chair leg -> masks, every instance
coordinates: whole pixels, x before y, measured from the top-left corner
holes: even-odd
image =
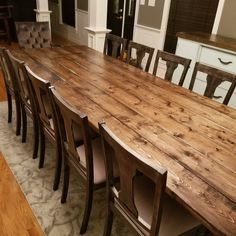
[[[7,93],[8,107],[8,123],[11,123],[12,121],[12,98],[10,93],[8,91]]]
[[[84,214],[82,223],[80,231],[80,234],[84,234],[86,232],[87,228],[90,215],[92,206],[93,194],[93,186],[89,186],[91,185],[87,186],[86,195],[86,200]]]
[[[56,139],[56,163],[55,174],[53,188],[54,191],[58,189],[60,181],[61,170],[62,160],[62,150],[61,145],[59,137],[57,141]]]
[[[27,128],[27,117],[23,103],[21,106],[22,116],[22,143],[25,143],[26,142]]]
[[[45,135],[42,127],[41,126],[40,124],[40,157],[39,164],[39,168],[43,168],[44,164],[45,154]]]
[[[64,170],[64,175],[63,188],[62,192],[61,203],[65,203],[67,198],[68,190],[69,186],[70,172],[70,168],[68,164],[66,163],[65,163]],[[65,162],[66,162],[66,160],[64,160]]]
[[[109,204],[110,204],[108,201],[108,206],[106,220],[104,228],[104,231],[103,236],[110,236],[111,234],[112,226],[113,222],[113,218],[114,214],[111,210]]]
[[[9,24],[8,19],[5,19],[4,22],[5,28],[7,35],[8,43],[10,46],[11,42],[11,36]]]
[[[36,159],[37,158],[39,143],[39,125],[37,120],[34,116],[33,118],[33,122],[34,132],[34,138],[33,153],[33,159]]]
[[[21,105],[19,99],[15,98],[16,110],[16,134],[17,136],[20,135],[21,123]]]

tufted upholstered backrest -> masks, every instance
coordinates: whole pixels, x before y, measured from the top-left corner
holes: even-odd
[[[51,36],[50,32],[49,23],[47,22],[15,22],[17,37],[19,45],[22,48],[38,48],[51,47]]]

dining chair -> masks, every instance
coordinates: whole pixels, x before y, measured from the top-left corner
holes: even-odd
[[[126,222],[130,224],[135,231],[140,235],[161,236],[171,236],[181,234],[199,225],[199,222],[185,209],[178,204],[175,200],[170,198],[165,192],[166,187],[167,173],[166,169],[143,157],[134,151],[125,144],[108,128],[104,122],[99,122],[99,129],[102,140],[105,159],[105,163],[107,183],[107,212],[106,221],[104,229],[104,236],[110,236],[111,232],[114,213],[120,215]],[[115,159],[119,168],[119,182],[114,177],[114,168],[112,164]]]
[[[54,100],[54,110],[56,114],[59,128],[61,135],[61,139],[64,164],[64,180],[61,201],[62,203],[66,202],[68,192],[70,173],[70,166],[74,167],[82,179],[86,189],[86,195],[84,212],[80,232],[82,234],[86,232],[91,211],[92,206],[93,192],[95,190],[105,186],[105,168],[100,137],[92,138],[92,133],[87,116],[68,104],[53,87],[51,88],[53,100]],[[79,142],[76,136],[80,137]]]
[[[235,89],[236,85],[236,75],[209,66],[196,62],[194,69],[189,87],[189,88],[192,92],[197,76],[198,72],[201,72],[207,75],[206,80],[207,84],[204,92],[204,96],[205,96],[212,99],[213,98],[217,99],[222,98],[222,96],[218,96],[214,94],[218,86],[222,84],[222,83],[226,81],[231,83],[231,85],[223,101],[223,104],[227,105]]]
[[[1,24],[3,28],[0,32],[0,36],[6,36],[7,38],[8,43],[11,44],[11,38],[10,25],[10,21],[12,17],[12,12],[13,6],[11,5],[2,5],[4,6],[0,6],[0,24]]]
[[[108,33],[107,33],[105,38],[103,54],[111,56],[114,58],[118,58],[122,60],[123,60],[124,54],[125,48],[126,50],[128,40],[112,34]]]
[[[173,75],[175,71],[179,65],[182,65],[183,69],[179,79],[178,85],[181,86],[183,86],[184,81],[190,65],[191,61],[192,60],[182,57],[178,56],[174,54],[159,50],[158,49],[154,65],[153,74],[154,75],[156,75],[158,66],[160,61],[160,59],[166,62],[166,72],[164,78],[165,80],[172,81]]]
[[[4,48],[0,48],[0,63],[4,81],[6,89],[8,105],[8,122],[11,123],[12,119],[12,99],[13,97],[15,101],[16,111],[16,136],[20,135],[21,127],[21,112],[20,97],[18,88],[13,71],[13,70],[8,54],[8,50]]]
[[[51,36],[49,22],[15,22],[16,32],[17,37],[19,45],[22,48],[40,48],[51,47]]]
[[[130,41],[128,47],[127,63],[132,65],[138,68],[143,69],[142,67],[142,63],[144,58],[146,54],[148,55],[146,65],[144,71],[148,72],[150,66],[154,51],[154,48],[149,47],[145,45],[140,44],[132,41]],[[135,55],[134,57],[133,59],[133,55]]]
[[[39,133],[38,122],[35,108],[33,103],[30,101],[29,96],[29,91],[27,86],[26,77],[27,75],[25,69],[25,64],[24,62],[19,60],[13,56],[10,52],[11,51],[7,51],[8,57],[12,66],[12,77],[14,77],[16,82],[19,94],[21,110],[22,118],[22,142],[26,142],[27,130],[27,115],[33,120],[34,138],[33,158],[37,158],[38,149],[39,137]]]
[[[53,186],[53,190],[57,190],[59,186],[61,171],[62,153],[60,135],[57,124],[55,126],[55,119],[56,119],[53,115],[53,107],[49,89],[50,85],[51,86],[50,82],[43,79],[31,71],[31,69],[27,66],[25,66],[27,85],[28,83],[30,101],[35,104],[35,109],[37,114],[39,125],[40,147],[40,153],[39,168],[43,168],[44,164],[45,154],[45,137],[49,138],[48,139],[56,148],[55,152],[56,156],[56,164],[54,178]]]

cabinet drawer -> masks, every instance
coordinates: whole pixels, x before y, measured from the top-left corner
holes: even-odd
[[[203,45],[200,55],[199,62],[205,64],[215,67],[228,72],[236,74],[236,54],[232,54],[227,52],[218,50],[216,49],[205,47]]]

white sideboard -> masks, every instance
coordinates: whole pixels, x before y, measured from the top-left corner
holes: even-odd
[[[236,74],[236,40],[231,39],[222,37],[221,36],[198,33],[194,36],[194,33],[190,34],[184,33],[178,33],[178,41],[176,50],[176,54],[183,57],[188,58],[192,60],[188,73],[185,80],[184,87],[188,88],[189,86],[195,63],[198,62],[220,69],[231,73]],[[194,86],[194,91],[198,93],[203,94],[204,90],[206,86],[206,75],[198,73],[196,82]],[[217,89],[215,93],[216,96],[221,96],[223,97],[216,100],[222,102],[229,87],[231,83],[227,82],[223,82]],[[236,89],[228,105],[236,108]],[[177,78],[182,68],[178,68],[174,77]]]

